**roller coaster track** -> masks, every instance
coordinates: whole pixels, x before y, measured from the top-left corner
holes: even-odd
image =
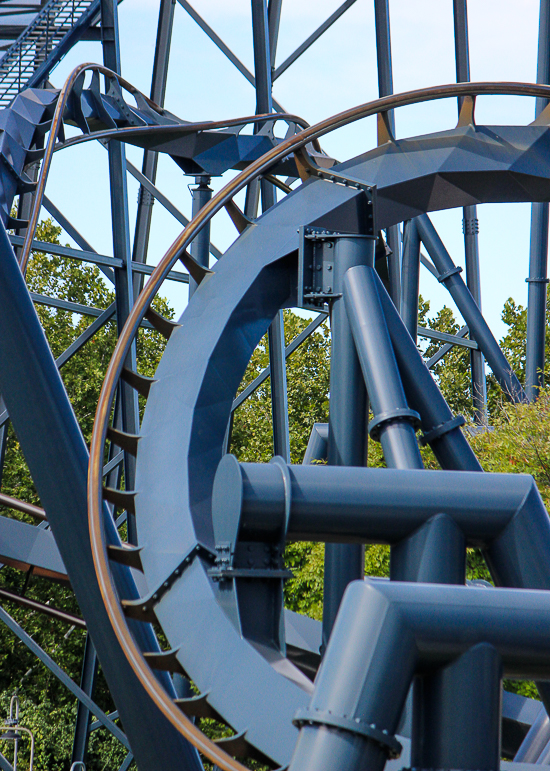
[[[243,771],[242,759],[293,771],[354,771],[400,767],[497,770],[503,756],[531,750],[530,760],[544,760],[544,708],[550,709],[550,521],[532,477],[484,473],[460,428],[464,419],[451,413],[415,346],[415,330],[404,323],[388,294],[391,287],[379,232],[410,219],[430,255],[432,271],[453,297],[472,336],[470,347],[483,353],[504,392],[513,402],[525,402],[525,393],[428,217],[428,212],[480,203],[550,200],[550,117],[545,111],[529,126],[484,126],[475,124],[475,99],[481,95],[520,95],[550,101],[550,86],[520,83],[458,83],[383,97],[310,126],[295,115],[268,112],[227,121],[188,123],[173,115],[105,66],[86,64],[75,69],[61,89],[23,89],[4,112],[0,142],[0,390],[5,403],[0,419],[12,419],[45,510],[15,500],[0,501],[42,520],[38,528],[0,517],[2,561],[71,583],[122,719],[127,742],[143,771],[180,767],[200,771],[200,753],[224,771]],[[23,281],[51,168],[59,151],[92,140],[122,142],[169,155],[184,171],[198,175],[240,171],[184,227],[118,325],[122,328],[101,392],[89,455]],[[329,464],[295,466],[278,456],[269,464],[241,464],[227,450],[228,429],[236,395],[252,353],[282,308],[299,307],[331,314],[333,342],[330,427],[314,427],[307,456]],[[339,614],[327,627],[283,609],[284,546],[295,539],[349,544],[386,543],[393,549],[391,582],[354,582],[344,595]],[[388,115],[400,107],[451,97],[463,100],[458,125],[447,131],[396,141]],[[378,119],[379,147],[338,164],[322,152],[318,141],[329,133],[371,115]],[[187,250],[213,217],[225,208],[241,234],[212,269],[200,263]],[[158,315],[151,304],[179,259],[197,288],[177,324]],[[133,344],[144,323],[163,334],[168,344],[153,379],[132,368]],[[268,181],[288,194],[257,218],[240,211],[234,197],[248,186]],[[482,548],[497,588],[487,590],[464,585],[465,549]],[[500,710],[501,676],[535,678],[544,707],[506,694]],[[116,396],[147,399],[141,427],[112,421]],[[369,436],[382,444],[387,469],[363,468],[367,391],[372,412]],[[425,471],[415,435],[419,429],[443,469]],[[10,217],[15,195],[34,195],[27,221]],[[106,475],[105,458],[126,460],[126,486]],[[200,718],[215,719],[232,735],[213,741],[201,730]],[[114,256],[101,267],[131,276],[140,263]],[[115,514],[135,525],[134,539],[121,542]],[[506,749],[499,743],[501,718],[517,730]],[[24,228],[17,261],[6,229]],[[24,171],[39,159],[42,167],[36,184]],[[82,135],[65,140],[63,123],[80,128]],[[176,674],[195,690],[178,693]],[[170,647],[164,651],[154,630],[160,628]],[[300,178],[295,189],[278,177]],[[416,723],[410,727],[412,688]]]

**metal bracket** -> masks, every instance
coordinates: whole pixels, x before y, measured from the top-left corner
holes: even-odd
[[[333,293],[334,275],[334,241],[338,234],[334,231],[308,226],[299,228],[300,239],[298,273],[298,306],[310,310],[324,310],[327,302],[339,295]]]
[[[460,415],[450,420],[435,427],[430,431],[422,435],[419,439],[420,445],[425,446],[434,441],[450,431],[463,425],[465,425],[466,421],[462,415]]]
[[[127,616],[141,621],[156,622],[156,617],[154,613],[154,608],[175,582],[192,563],[197,556],[212,562],[216,556],[210,548],[200,543],[198,543],[190,549],[182,560],[158,588],[145,597],[137,600],[122,600],[121,603],[124,611]]]
[[[454,275],[462,272],[462,267],[456,266],[442,274],[437,277],[438,282],[441,283],[445,282],[449,278]]]
[[[292,572],[286,569],[283,561],[284,545],[247,542],[239,542],[235,545],[227,542],[216,545],[216,565],[207,571],[214,582],[218,582],[237,578],[254,579],[270,579],[285,580],[293,577]],[[235,554],[231,555],[234,547]],[[248,568],[242,566],[248,564]]]
[[[338,728],[351,733],[363,736],[376,742],[385,750],[389,758],[394,759],[399,758],[403,747],[398,740],[386,730],[378,728],[375,724],[368,724],[363,722],[358,718],[352,718],[345,716],[341,716],[326,712],[314,710],[299,709],[292,722],[296,726],[300,728],[304,725],[323,725]]]
[[[380,432],[383,425],[387,423],[398,421],[407,421],[417,430],[421,424],[421,419],[419,413],[411,409],[405,408],[398,408],[378,415],[369,423],[369,436],[375,441],[379,441]]]

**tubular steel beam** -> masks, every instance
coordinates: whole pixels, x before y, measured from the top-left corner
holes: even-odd
[[[482,722],[472,725],[469,718],[476,714],[475,705],[462,701],[460,711],[453,716],[454,729],[465,727],[467,740],[457,744],[452,736],[446,745],[445,735],[425,749],[433,754],[428,765],[443,767],[454,752],[452,764],[464,768],[479,768],[495,771],[500,767],[499,746],[499,694],[501,677],[547,678],[550,671],[548,627],[543,621],[548,613],[545,595],[539,592],[500,590],[492,591],[455,586],[412,585],[406,582],[354,582],[347,592],[316,683],[310,707],[299,714],[300,735],[290,767],[291,771],[328,771],[335,768],[382,770],[389,756],[393,757],[401,751],[395,735],[413,676],[436,670],[441,672],[460,656],[486,645],[491,658],[485,657],[484,666],[466,669],[467,682],[461,681],[464,695],[478,690],[481,670],[492,700]],[[418,758],[418,750],[413,737],[411,762]],[[369,640],[366,650],[360,641]],[[483,735],[474,733],[483,726]],[[332,726],[341,730],[325,730]]]
[[[418,323],[419,282],[420,264],[420,240],[415,220],[406,221],[404,226],[402,268],[401,299],[401,313],[404,323],[412,338],[416,343]]]
[[[348,269],[357,265],[374,265],[375,240],[367,237],[342,236],[335,240],[334,275],[334,298],[331,310],[331,333],[332,339],[331,354],[328,462],[331,466],[363,466],[366,462],[368,437],[367,432],[367,395],[343,297],[344,277]],[[353,580],[362,578],[364,570],[364,550],[361,546],[336,543],[327,545],[325,552],[323,619],[323,646],[327,644],[345,588]]]
[[[443,283],[453,298],[471,333],[483,352],[496,378],[508,398],[515,402],[524,401],[526,397],[523,390],[487,324],[470,292],[459,275],[460,269],[455,266],[430,220],[428,216],[424,214],[417,218],[418,227],[420,236],[428,252],[440,274],[438,280]]]
[[[207,23],[190,4],[187,0],[178,0],[179,3],[207,35],[210,39],[225,55],[255,89],[256,85],[255,77],[221,39]],[[285,112],[284,108],[274,99],[273,103],[278,110]]]
[[[175,0],[161,0],[159,12],[150,98],[159,106],[163,107],[165,97],[175,4]],[[146,262],[154,199],[144,187],[140,186],[138,201],[138,207],[134,237],[133,260],[142,263]],[[155,184],[158,162],[158,153],[146,150],[143,157],[142,174]],[[136,278],[134,285],[135,292],[140,293],[141,280]]]
[[[197,263],[205,268],[209,268],[210,242],[210,223],[201,231],[191,244],[190,253]],[[198,213],[209,201],[212,195],[212,188],[209,187],[210,181],[210,177],[206,175],[200,175],[195,178],[196,187],[191,188],[192,198],[192,217],[195,217]],[[198,285],[196,281],[191,277],[189,277],[189,299],[193,295]]]
[[[270,62],[270,66],[272,73],[275,67],[276,54],[280,25],[280,21],[282,6],[282,0],[268,0],[268,6],[267,10],[269,33]],[[274,80],[274,76],[272,74],[272,80]]]
[[[285,348],[285,360],[327,319],[327,314],[320,313],[316,318],[312,320],[308,326]],[[271,375],[271,370],[269,364],[239,395],[234,401],[232,407],[232,413]]]
[[[131,254],[125,146],[122,142],[111,141],[108,146],[108,157],[110,192],[113,250],[114,256],[122,260],[123,266],[115,270],[115,299],[117,310],[117,328],[120,335],[134,302],[134,294]],[[101,0],[101,16],[103,59],[104,65],[116,73],[121,72],[118,26],[118,10],[116,0]],[[123,382],[119,385],[121,402],[122,431],[136,435],[139,429],[138,394],[129,384]],[[135,473],[135,457],[126,451],[124,462],[125,483],[128,489],[133,489]],[[127,521],[128,539],[129,543],[138,543],[134,516],[129,516]],[[134,343],[127,357],[127,365],[130,370],[136,371],[136,351]]]
[[[289,435],[284,322],[283,311],[279,311],[268,331],[268,345],[269,349],[274,453],[290,461],[290,442]],[[272,92],[270,40],[267,0],[252,0],[252,16],[256,97],[256,114],[271,113],[273,108]],[[262,180],[260,184],[262,201],[262,210],[265,211],[276,203],[275,189],[268,181]],[[260,130],[261,126],[257,124],[254,131]]]
[[[528,399],[533,400],[537,397],[540,387],[544,382],[546,314],[547,285],[548,233],[549,207],[548,203],[533,203],[531,211],[531,236],[529,261],[527,331],[525,388]],[[537,75],[537,83],[550,84],[550,0],[540,0],[540,6]],[[536,117],[546,106],[549,100],[539,97],[536,101]]]
[[[313,44],[357,1],[355,0],[346,0],[329,17],[278,67],[273,71],[273,82],[279,77]]]
[[[129,745],[127,737],[90,698],[83,690],[76,685],[73,681],[53,660],[1,606],[0,608],[0,619],[31,651],[57,678],[70,691],[89,708],[90,712],[129,750]]]
[[[440,332],[423,327],[418,327],[418,334],[420,337],[424,337],[441,342],[446,342],[452,345],[456,345],[474,350],[479,348],[478,344],[472,340],[464,339],[464,334],[468,334],[468,328],[463,326],[462,330],[466,330],[463,334],[459,333],[456,335]]]
[[[150,180],[128,161],[126,164],[128,171],[141,185],[147,191],[181,224],[185,227],[189,224],[189,221]],[[218,260],[222,255],[221,251],[212,244],[210,244],[210,253]],[[134,271],[137,272],[136,266],[134,266]]]
[[[365,381],[373,418],[369,426],[369,435],[380,441],[388,468],[422,469],[423,465],[415,434],[416,425],[420,423],[420,416],[408,407],[373,275],[375,268],[362,266],[349,269],[344,277],[344,298],[357,353]]]
[[[465,249],[466,275],[467,286],[481,311],[481,295],[478,236],[477,206],[468,206],[463,208],[463,226]],[[469,46],[467,8],[467,0],[453,0],[455,48],[456,76],[457,82],[466,82],[470,80]],[[471,371],[472,395],[475,422],[481,425],[487,424],[487,405],[485,364],[482,351],[471,351]],[[464,99],[458,99],[459,114]]]
[[[455,344],[453,343],[447,343],[438,350],[430,359],[426,361],[426,366],[430,369],[441,360],[441,358],[453,348]],[[460,338],[464,338],[468,333],[468,326],[463,326],[458,332],[456,336]]]
[[[391,40],[389,9],[389,0],[374,0],[377,61],[379,94],[380,98],[393,94],[393,86]],[[387,241],[392,253],[388,255],[388,263],[390,294],[395,305],[400,311],[401,287],[401,234],[398,226],[394,225],[387,229]],[[388,122],[391,135],[395,137],[395,121],[394,114],[392,109],[383,115]]]
[[[77,711],[77,715],[74,732],[71,764],[77,762],[84,763],[86,760],[88,745],[90,722],[90,711],[83,703],[79,701]],[[92,699],[93,693],[98,670],[98,665],[97,658],[93,644],[89,635],[87,635],[86,640],[82,667],[81,682],[81,689]]]

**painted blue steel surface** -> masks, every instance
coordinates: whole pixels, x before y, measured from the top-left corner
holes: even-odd
[[[0,390],[10,413],[20,443],[79,604],[85,618],[135,755],[145,769],[164,770],[177,762],[186,764],[189,769],[200,769],[198,755],[167,722],[152,704],[120,649],[103,604],[93,565],[87,519],[87,478],[88,452],[5,230],[3,225],[0,230]],[[126,596],[137,596],[137,591],[129,569],[117,565],[115,569],[120,591]],[[132,630],[146,650],[159,649],[150,626],[136,623]],[[118,541],[118,534],[106,509],[106,527],[113,544]],[[143,721],[151,726],[152,735],[162,736],[162,741],[156,747],[142,729]],[[171,682],[164,676],[165,687],[170,688]]]

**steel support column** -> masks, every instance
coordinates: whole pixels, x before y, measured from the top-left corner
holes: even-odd
[[[415,434],[420,421],[420,415],[408,407],[379,295],[374,268],[356,267],[347,272],[344,282],[346,308],[367,388],[373,416],[370,426],[370,435],[381,442],[387,466],[394,469],[420,469],[424,468]],[[465,537],[450,517],[444,514],[439,514],[430,519],[418,530],[391,547],[391,576],[393,580],[445,583],[463,583],[465,576]]]
[[[393,88],[391,41],[389,7],[388,0],[374,0],[377,61],[379,96],[383,97],[393,94]],[[401,256],[401,236],[398,224],[387,228],[387,241],[392,253],[388,255],[388,263],[390,294],[394,303],[399,311],[401,292],[400,284],[401,280],[400,270]],[[395,136],[395,123],[393,111],[389,111],[386,115],[391,134]]]
[[[161,0],[159,14],[151,90],[151,99],[162,107],[165,97],[175,4],[175,0]],[[133,249],[133,260],[137,262],[146,262],[154,199],[151,193],[140,185],[138,207]],[[156,179],[158,156],[157,152],[145,150],[143,159],[142,172],[154,185]],[[138,292],[143,278],[137,276],[134,282],[134,289]]]
[[[367,394],[343,297],[344,277],[348,269],[357,265],[374,265],[375,240],[365,237],[344,236],[335,239],[334,280],[334,291],[337,297],[333,302],[331,312],[331,354],[328,464],[338,466],[366,466],[367,446]],[[325,551],[323,620],[323,647],[327,644],[345,588],[351,581],[362,578],[364,570],[364,546],[356,544],[335,544],[326,544]]]
[[[89,733],[90,711],[84,703],[79,701],[77,711],[77,715],[74,734],[71,764],[78,762],[85,763],[87,754]],[[81,689],[92,699],[98,670],[98,665],[97,658],[91,637],[87,634],[82,668],[81,681]]]
[[[477,206],[463,207],[463,228],[465,248],[466,276],[467,286],[480,310],[481,308],[481,295],[478,238],[478,231]],[[467,15],[467,0],[453,0],[455,48],[456,76],[457,82],[470,82],[469,49],[468,22]],[[475,422],[481,425],[487,424],[487,406],[485,364],[483,353],[479,350],[471,350],[471,371],[472,395]],[[462,105],[463,99],[458,99],[459,112]]]
[[[285,358],[284,314],[280,310],[268,331],[274,453],[290,461],[290,446],[288,420],[288,405]],[[271,18],[268,18],[268,8],[266,0],[252,0],[252,15],[256,93],[256,114],[272,113],[272,56],[270,48],[271,39],[276,45],[280,10],[280,4],[270,4]],[[276,203],[275,188],[263,179],[260,183],[262,206],[264,212]]]
[[[402,275],[401,294],[401,315],[405,325],[416,344],[417,338],[419,290],[420,256],[420,241],[415,219],[406,222],[404,226],[403,241]]]
[[[133,277],[132,273],[125,148],[122,142],[110,141],[108,149],[108,155],[114,256],[122,260],[123,267],[115,270],[115,285],[117,309],[117,328],[120,335],[133,304]],[[113,0],[101,0],[101,20],[104,65],[115,72],[120,73],[120,60],[117,5]],[[122,382],[120,386],[121,394],[122,426],[124,431],[131,434],[137,434],[139,429],[138,402],[137,392],[126,383]],[[126,451],[124,467],[126,489],[133,489],[135,474],[135,458]],[[128,516],[128,542],[137,543],[134,516]],[[132,370],[136,368],[134,343],[126,365]]]
[[[497,380],[508,397],[514,402],[521,402],[525,400],[525,394],[520,384],[481,313],[473,297],[460,276],[461,268],[455,266],[428,216],[424,214],[418,217],[417,221],[420,237],[435,265],[439,273],[439,281],[444,284],[451,295],[470,330],[484,354]]]
[[[210,222],[209,220],[193,241],[191,245],[191,254],[198,263],[207,268],[209,267],[210,247]],[[191,189],[192,195],[192,217],[195,217],[204,206],[208,203],[212,196],[212,188],[209,187],[210,181],[210,177],[206,175],[195,176],[195,183],[197,186]],[[189,299],[193,295],[198,285],[190,275],[189,280]]]
[[[535,399],[544,380],[547,284],[548,226],[549,211],[547,203],[533,203],[531,213],[531,233],[528,286],[528,296],[525,385],[528,400]],[[537,83],[550,84],[550,0],[541,0],[540,5],[537,74]],[[536,115],[538,116],[548,103],[546,99],[536,98]]]

